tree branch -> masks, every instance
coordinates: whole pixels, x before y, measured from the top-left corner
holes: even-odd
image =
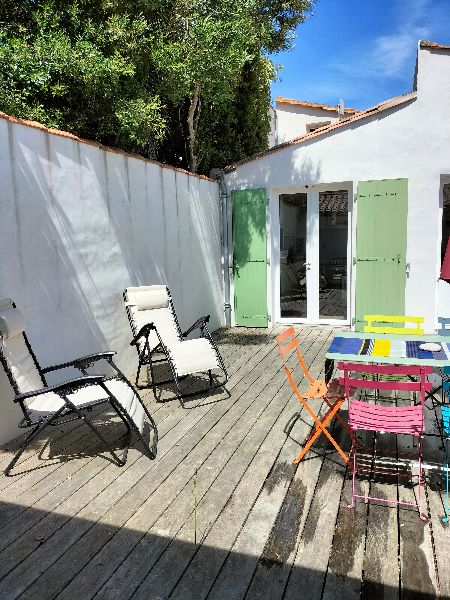
[[[196,140],[196,133],[199,113],[200,111],[200,100],[199,96],[200,92],[200,83],[196,82],[193,96],[191,100],[188,112],[188,118],[187,118],[189,137],[189,168],[191,172],[195,173],[198,167],[196,153],[195,154]]]

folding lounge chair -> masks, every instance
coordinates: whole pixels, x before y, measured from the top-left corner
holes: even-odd
[[[422,439],[424,432],[424,409],[425,395],[431,388],[431,383],[427,381],[427,377],[432,371],[432,367],[383,365],[340,362],[337,368],[344,373],[338,380],[345,388],[345,392],[349,405],[349,423],[352,434],[352,446],[351,450],[352,466],[352,498],[350,508],[354,508],[356,499],[361,499],[365,501],[374,500],[384,503],[411,506],[418,508],[420,519],[426,519],[422,512]],[[366,467],[357,461],[358,451],[362,445],[356,441],[356,431],[363,431],[409,435],[418,439],[418,495],[417,502],[408,502],[365,495],[356,494],[355,482],[357,473],[367,472],[372,473],[380,472],[385,475],[405,476],[397,470],[376,469],[372,466]],[[355,389],[359,390],[419,392],[420,396],[420,403],[416,405],[394,406],[382,404],[375,404],[359,399],[355,393]],[[418,379],[407,381],[397,379],[406,376],[411,376]],[[379,380],[378,375],[382,376],[395,377],[396,379]],[[376,379],[363,378],[363,374],[376,376]]]
[[[186,332],[182,333],[179,325],[170,293],[166,285],[151,285],[153,286],[130,287],[124,291],[124,299],[129,320],[134,337],[131,344],[137,348],[139,363],[136,379],[136,387],[152,387],[155,399],[158,399],[156,385],[175,382],[178,392],[177,396],[182,403],[184,397],[192,396],[224,386],[228,379],[227,372],[219,352],[207,328],[210,315],[199,318]],[[209,388],[190,393],[182,392],[179,382],[189,375],[203,372],[209,374]],[[169,363],[173,379],[156,382],[154,370],[155,363]],[[145,365],[150,367],[151,383],[146,385],[139,383],[140,370]],[[214,385],[212,371],[220,368],[225,378]],[[184,339],[197,328],[200,332],[200,338],[188,340]]]
[[[4,472],[7,476],[26,448],[47,426],[61,424],[78,418],[82,419],[103,444],[117,465],[123,466],[126,462],[132,430],[144,445],[145,453],[152,459],[156,457],[157,431],[155,423],[136,392],[111,359],[116,352],[102,352],[41,369],[25,333],[25,319],[11,299],[0,300],[0,361],[8,377],[15,394],[14,400],[21,408],[23,416],[19,423],[19,428],[32,428],[30,433]],[[127,434],[124,450],[119,455],[91,420],[85,412],[100,404],[109,404],[125,425]],[[77,369],[82,375],[75,379],[54,385],[48,385],[44,374],[70,367]],[[88,375],[88,368],[102,359],[107,362],[113,375]],[[153,439],[152,445],[144,438],[144,433]]]

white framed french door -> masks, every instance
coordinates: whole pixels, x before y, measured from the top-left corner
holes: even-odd
[[[271,202],[272,309],[276,322],[342,325],[349,325],[351,316],[351,306],[352,184],[344,183],[306,187],[292,187],[273,190]]]

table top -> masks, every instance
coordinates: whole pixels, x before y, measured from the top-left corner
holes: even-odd
[[[375,363],[405,365],[425,365],[442,367],[450,365],[450,336],[426,335],[421,336],[409,335],[379,334],[352,332],[342,332],[336,334],[326,354],[326,359],[354,362]],[[440,351],[426,351],[418,347],[425,342],[433,342],[441,344]]]

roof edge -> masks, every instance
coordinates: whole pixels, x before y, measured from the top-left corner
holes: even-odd
[[[277,102],[299,106],[303,106],[307,108],[317,108],[329,111],[337,112],[338,110],[337,106],[329,105],[323,103],[319,103],[307,101],[292,99],[280,96],[276,96],[276,102]],[[353,114],[363,112],[357,109],[349,108],[344,107],[344,112],[349,114]]]
[[[216,180],[204,175],[193,173],[181,168],[154,160],[146,158],[140,155],[123,150],[119,148],[111,147],[92,140],[81,138],[72,133],[57,129],[48,127],[41,123],[11,116],[0,111],[0,118],[9,122],[18,124],[40,130],[46,133],[48,133],[76,141],[109,152],[122,155],[126,157],[138,159],[151,164],[164,168],[212,182],[216,183]]]
[[[278,151],[294,145],[300,144],[327,134],[337,129],[340,129],[355,122],[365,119],[416,99],[417,97],[417,92],[413,91],[406,94],[389,99],[371,107],[354,115],[320,128],[308,133],[273,147],[263,152],[257,153],[248,158],[243,159],[225,167],[224,172],[228,174],[234,171],[237,167]]]
[[[421,48],[436,49],[446,50],[450,50],[450,45],[442,45],[435,42],[424,40],[420,40],[419,43],[419,47]]]

